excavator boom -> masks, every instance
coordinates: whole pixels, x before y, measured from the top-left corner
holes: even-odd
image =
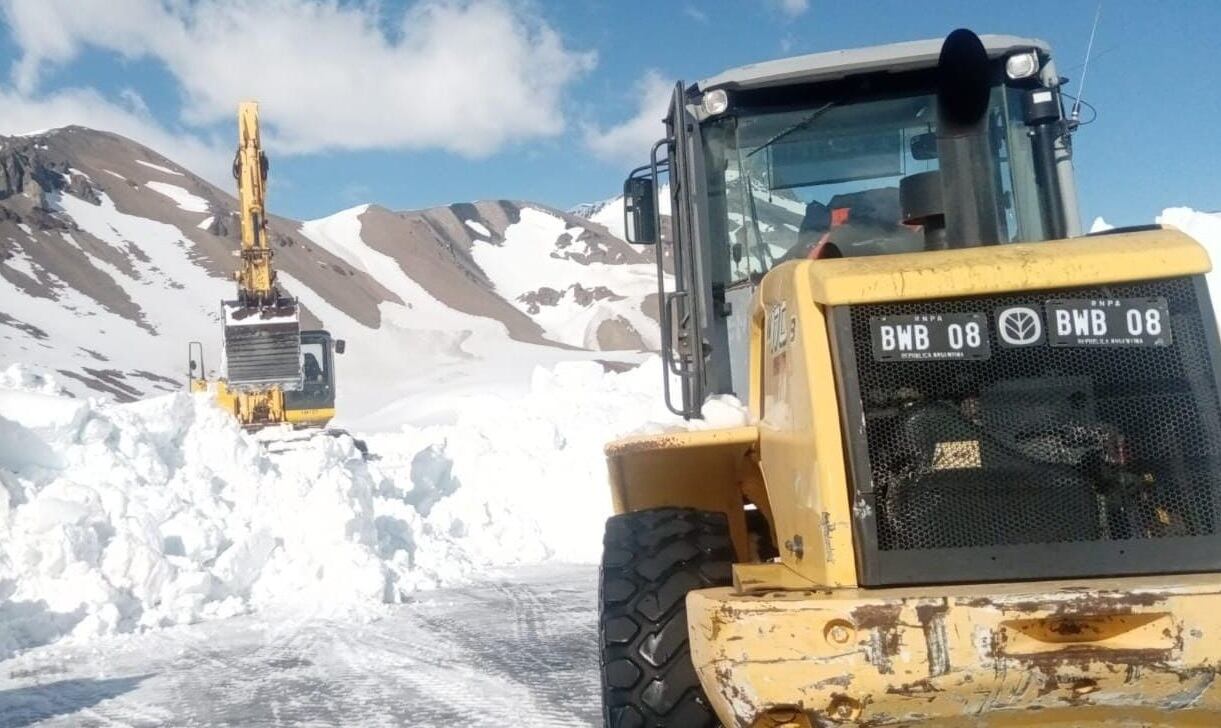
[[[236,300],[223,302],[225,370],[229,388],[238,391],[262,390],[276,387],[291,391],[300,390],[302,383],[299,310],[295,300],[282,294],[278,288],[272,263],[273,253],[269,244],[265,211],[265,190],[268,168],[267,158],[261,150],[257,102],[241,102],[238,113],[239,143],[232,171],[237,181],[241,236],[240,267],[237,273],[238,293]]]

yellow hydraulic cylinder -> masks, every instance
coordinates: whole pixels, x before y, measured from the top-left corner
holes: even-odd
[[[267,160],[261,149],[257,102],[240,102],[238,113],[239,141],[233,172],[238,183],[242,265],[237,274],[240,296],[249,303],[263,304],[272,302],[276,296],[274,275],[271,263],[272,253],[268,240],[265,207]]]

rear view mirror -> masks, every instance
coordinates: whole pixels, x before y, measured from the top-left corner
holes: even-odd
[[[921,133],[910,138],[910,148],[912,157],[916,160],[921,161],[937,160],[938,156],[937,142],[936,135],[932,132]]]
[[[334,347],[335,353],[340,354],[344,354],[346,347],[346,341],[342,339],[337,339],[334,343]]]
[[[625,237],[629,243],[645,245],[657,243],[656,216],[656,203],[654,186],[651,178],[641,177],[630,177],[624,183],[624,194]]]

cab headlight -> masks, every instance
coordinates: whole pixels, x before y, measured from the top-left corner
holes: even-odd
[[[727,92],[723,89],[715,89],[704,94],[702,100],[702,105],[704,112],[710,116],[714,116],[722,113],[726,111],[728,107],[728,97]]]
[[[1031,50],[1026,52],[1019,53],[1009,56],[1006,62],[1006,73],[1009,79],[1016,80],[1028,78],[1036,74],[1039,69],[1039,59],[1036,51]]]

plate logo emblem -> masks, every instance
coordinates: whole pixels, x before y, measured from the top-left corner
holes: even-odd
[[[1008,346],[1017,347],[1034,345],[1042,341],[1044,333],[1042,317],[1036,309],[1025,306],[1015,306],[999,310],[997,317],[997,327],[998,335],[1002,343]]]

